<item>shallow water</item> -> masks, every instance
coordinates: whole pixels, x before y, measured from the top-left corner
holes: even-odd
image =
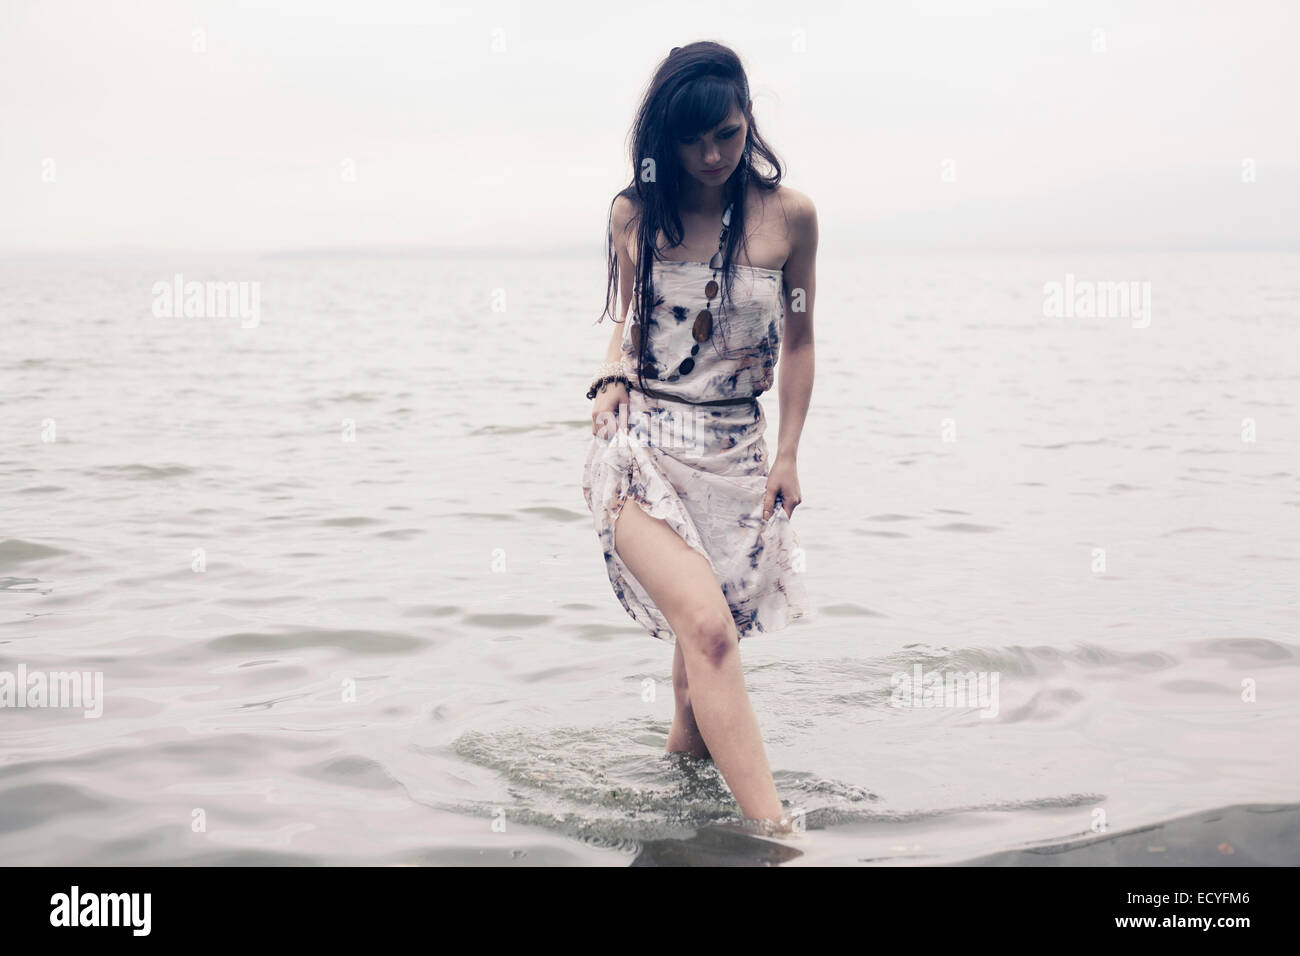
[[[0,268],[4,308],[0,670],[102,672],[103,716],[68,708],[0,708],[0,858],[9,864],[322,863],[627,864],[739,815],[713,764],[663,752],[672,714],[671,648],[636,628],[614,598],[578,482],[591,427],[585,389],[610,329],[591,325],[604,295],[600,260],[248,259],[11,262]],[[957,861],[1031,844],[1147,825],[1201,809],[1296,800],[1300,776],[1291,757],[1300,724],[1300,257],[1244,255],[835,260],[823,253],[817,293],[817,380],[798,462],[804,501],[793,517],[806,553],[812,617],[743,643],[743,660],[779,791],[807,828],[784,844],[695,842],[695,861],[908,864]],[[1152,322],[1044,317],[1044,282],[1080,279],[1151,281]],[[179,271],[188,279],[260,282],[260,319],[154,317],[151,287]],[[892,707],[892,674],[935,671],[997,674],[997,715],[971,707]],[[774,452],[780,402],[764,397]]]

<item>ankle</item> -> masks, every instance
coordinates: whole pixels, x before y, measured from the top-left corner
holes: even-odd
[[[796,830],[795,824],[792,818],[788,814],[783,814],[775,819],[766,817],[758,818],[752,818],[746,817],[744,822],[746,826],[755,830],[761,835],[772,836],[793,834]]]

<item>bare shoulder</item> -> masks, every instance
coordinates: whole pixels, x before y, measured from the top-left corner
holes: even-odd
[[[614,199],[611,209],[610,230],[618,246],[626,252],[631,246],[629,240],[633,233],[634,222],[640,211],[640,205],[637,199],[626,192],[620,192]]]
[[[788,223],[789,237],[792,249],[806,248],[810,245],[815,246],[817,235],[817,212],[812,199],[805,193],[788,186],[782,185],[777,189],[777,197]]]

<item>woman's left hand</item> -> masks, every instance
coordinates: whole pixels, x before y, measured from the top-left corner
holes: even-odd
[[[778,458],[774,462],[769,471],[763,505],[763,520],[768,520],[773,513],[776,497],[780,495],[788,516],[792,516],[794,510],[801,502],[801,494],[794,460]]]

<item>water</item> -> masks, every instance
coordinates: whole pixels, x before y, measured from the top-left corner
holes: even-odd
[[[599,259],[160,259],[11,262],[0,268],[4,307],[0,670],[103,672],[103,716],[57,707],[0,710],[0,859],[11,864],[391,863],[620,864],[659,858],[804,863],[942,863],[1089,834],[1100,816],[1116,832],[1219,806],[1295,801],[1300,785],[1292,753],[1300,721],[1300,363],[1300,257],[1257,255],[835,259],[824,252],[818,275],[816,385],[798,462],[804,502],[793,516],[806,552],[811,618],[743,643],[743,662],[780,794],[808,828],[783,846],[726,835],[739,810],[713,764],[662,753],[672,716],[671,649],[635,627],[613,596],[579,485],[591,425],[585,390],[610,329],[590,325],[604,298]],[[1152,321],[1044,317],[1043,284],[1075,278],[1151,282]],[[151,287],[180,271],[186,279],[260,282],[260,319],[155,317]],[[891,707],[891,674],[923,670],[996,672],[998,709]],[[775,391],[764,398],[774,450],[780,408]]]

